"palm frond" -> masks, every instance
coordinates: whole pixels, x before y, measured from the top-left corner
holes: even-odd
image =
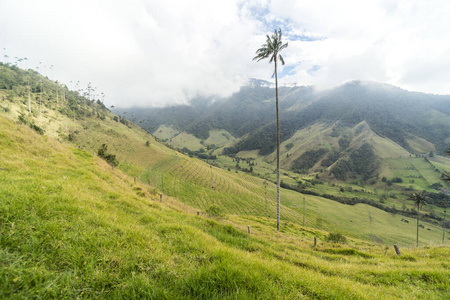
[[[269,63],[275,62],[276,65],[278,58],[283,66],[285,63],[284,58],[278,53],[287,47],[288,43],[282,44],[282,36],[281,29],[273,31],[272,36],[266,35],[266,43],[261,46],[255,53],[256,54],[253,60],[259,61],[266,58],[269,58]],[[274,77],[275,73],[271,76]]]
[[[409,199],[413,201],[415,206],[420,210],[421,209],[423,205],[427,205],[426,201],[427,199],[424,193],[425,192],[415,192],[410,195]]]

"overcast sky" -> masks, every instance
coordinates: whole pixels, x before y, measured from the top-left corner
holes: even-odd
[[[269,65],[267,60],[258,63],[252,60],[257,48],[265,42],[265,35],[280,27],[289,46],[283,53],[286,63],[280,74],[281,82],[330,88],[350,80],[368,80],[388,83],[410,90],[440,94],[450,94],[450,1],[446,0],[339,0],[253,0],[249,1],[229,0],[69,0],[0,0],[0,59],[12,63],[17,58],[29,58],[19,66],[35,69],[41,65],[40,72],[75,89],[75,82],[80,81],[80,87],[85,88],[89,82],[106,95],[105,104],[125,107],[133,105],[150,106],[184,103],[194,96],[226,96],[236,91],[251,78],[271,80],[274,65]]]

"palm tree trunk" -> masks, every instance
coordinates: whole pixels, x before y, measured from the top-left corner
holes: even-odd
[[[445,229],[446,212],[446,208],[444,208],[444,213],[443,224],[442,228],[443,226],[443,231],[442,244],[446,243],[445,242],[445,231],[446,227]]]
[[[276,111],[277,133],[277,159],[276,157],[277,163],[277,231],[281,230],[280,229],[280,133],[279,114],[278,95],[278,91],[277,70],[277,60],[275,55],[275,61],[274,59],[275,67],[275,73],[276,95]]]
[[[420,211],[418,208],[417,217],[417,230],[416,243],[416,247],[418,247],[419,243],[419,215]]]

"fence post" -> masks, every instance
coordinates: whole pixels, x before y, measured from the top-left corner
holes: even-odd
[[[160,201],[162,204],[163,195],[164,194],[160,193]]]
[[[137,180],[135,176],[134,178],[134,183],[136,183],[136,179]]]
[[[401,255],[399,248],[397,244],[394,244],[394,248],[396,252],[397,255]]]
[[[251,234],[251,228],[249,224],[248,227],[248,234]]]
[[[317,244],[317,237],[314,237],[314,248],[316,248]]]
[[[197,211],[197,216],[200,216],[200,213],[201,212]]]

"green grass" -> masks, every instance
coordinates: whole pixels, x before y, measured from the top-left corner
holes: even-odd
[[[180,132],[176,130],[171,127],[166,126],[162,125],[154,131],[153,135],[158,138],[162,140],[170,139],[180,133]]]
[[[159,143],[152,137],[133,125],[129,127],[114,121],[109,117],[102,121],[94,118],[82,118],[72,123],[72,128],[65,129],[64,115],[54,114],[61,124],[59,132],[49,132],[49,119],[36,117],[37,125],[47,128],[46,135],[55,135],[63,142],[71,130],[75,138],[73,144],[90,154],[95,152],[105,142],[108,146],[108,152],[117,155],[120,164],[117,168],[141,182],[152,186],[152,193],[157,194],[162,193],[167,197],[171,197],[183,202],[194,210],[204,211],[213,204],[219,204],[227,215],[242,215],[274,218],[276,213],[276,190],[273,171],[266,177],[269,182],[266,191],[263,184],[264,180],[247,174],[243,172],[216,168],[170,149]],[[368,217],[361,218],[361,212],[357,207],[344,205],[318,197],[307,196],[305,225],[326,230],[339,230],[351,236],[373,241],[373,236],[385,243],[395,242],[406,245],[414,245],[416,231],[410,226],[414,220],[407,219],[410,223],[401,222],[401,217],[385,214],[372,214],[373,222],[371,226],[367,226]],[[292,191],[282,190],[282,221],[303,224],[303,198],[301,194]],[[364,188],[354,185],[352,192],[339,192],[341,186],[319,185],[313,187],[319,192],[349,197],[359,197],[378,200],[384,192],[378,187],[367,186]],[[421,244],[437,244],[440,228],[433,226],[427,226],[430,230],[425,229],[421,233]],[[259,157],[255,160],[254,173],[266,170],[272,166]],[[386,205],[396,205],[399,209],[405,202],[408,207],[413,207],[405,200],[387,198]],[[282,176],[283,181],[294,184],[299,175],[288,173]],[[229,157],[218,156],[219,165],[234,164]],[[22,106],[11,103],[11,112],[5,115],[14,118],[14,107],[21,110]],[[330,219],[328,212],[333,215],[337,211],[343,212]],[[398,233],[391,232],[390,226],[395,227]],[[389,193],[396,193],[401,197],[406,197],[394,190]],[[241,167],[248,167],[246,163],[241,162]],[[356,220],[354,224],[349,224],[349,220]],[[429,212],[431,208],[426,207],[424,211]],[[214,184],[214,193],[210,187]],[[149,140],[149,146],[145,145]]]
[[[227,299],[391,299],[400,298],[423,299],[444,299],[448,297],[450,271],[448,247],[439,247],[442,229],[427,224],[420,232],[420,244],[426,246],[418,249],[409,248],[415,241],[414,219],[403,222],[400,216],[394,216],[365,205],[347,206],[320,197],[306,196],[305,226],[301,226],[303,217],[303,197],[297,192],[282,190],[282,224],[280,233],[275,230],[275,185],[269,182],[267,193],[260,178],[217,168],[169,149],[132,124],[128,126],[113,121],[108,113],[105,120],[78,116],[75,121],[51,108],[42,116],[34,114],[27,116],[46,131],[44,136],[17,121],[18,111],[26,111],[25,104],[17,100],[1,102],[2,107],[7,106],[10,110],[0,116],[0,298],[26,298]],[[105,142],[110,152],[116,154],[121,164],[114,170],[102,160],[93,154]],[[223,207],[225,214],[214,219],[206,217],[205,210],[215,203]],[[348,244],[334,244],[326,241],[329,232],[338,232],[347,236]],[[395,256],[392,246],[394,242],[401,246],[402,256]],[[325,190],[339,191],[339,187],[318,185]],[[374,236],[386,244],[370,243]],[[257,158],[258,168],[269,165]],[[66,142],[70,132],[75,137],[72,143]],[[313,248],[313,238],[318,237],[318,246]],[[252,235],[247,234],[247,225],[252,227]],[[214,199],[210,184],[215,186]],[[163,202],[158,201],[162,191]]]
[[[382,299],[386,298],[441,299],[448,296],[449,282],[448,248],[401,249],[405,254],[396,258],[391,247],[384,255],[385,248],[351,238],[347,244],[333,244],[325,241],[326,232],[304,228],[291,222],[284,224],[282,232],[274,232],[273,219],[259,217],[229,216],[215,220],[198,216],[176,201],[159,203],[158,195],[151,192],[151,187],[144,184],[134,184],[133,180],[118,170],[113,170],[100,159],[83,150],[67,148],[54,140],[42,137],[24,125],[17,125],[0,117],[2,132],[0,139],[1,158],[0,189],[1,200],[0,205],[1,237],[0,292],[3,298],[45,298],[208,299],[293,299],[297,298],[310,299]],[[316,250],[311,247],[314,235],[320,239]],[[252,236],[246,233],[246,225],[252,226]],[[146,191],[144,196],[138,191]]]

